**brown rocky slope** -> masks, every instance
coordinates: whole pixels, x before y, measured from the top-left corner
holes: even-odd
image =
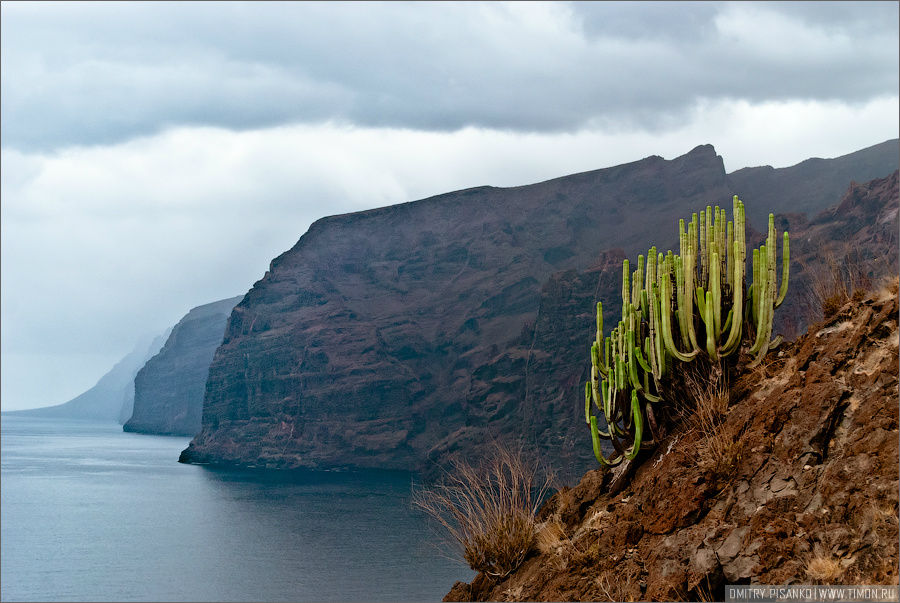
[[[714,433],[701,433],[684,423],[642,459],[630,480],[614,481],[615,471],[591,470],[576,487],[559,491],[543,506],[538,518],[543,521],[539,550],[508,578],[496,584],[480,574],[471,585],[458,582],[444,600],[724,600],[723,584],[898,584],[898,297],[896,280],[889,286],[868,296],[858,295],[795,342],[772,352],[758,369],[738,371],[731,384],[727,414]],[[710,462],[710,450],[723,450]]]

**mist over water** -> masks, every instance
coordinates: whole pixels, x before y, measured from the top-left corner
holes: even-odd
[[[4,600],[127,600],[279,601],[440,600],[456,580],[470,580],[474,574],[461,563],[447,558],[426,518],[409,506],[413,475],[401,472],[305,472],[287,477],[214,470],[175,462],[190,439],[123,434],[119,425],[3,416],[0,442],[2,465],[0,556],[0,597]]]

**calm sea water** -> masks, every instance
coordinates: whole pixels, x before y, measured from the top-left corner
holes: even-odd
[[[440,600],[456,580],[470,580],[474,574],[437,545],[434,529],[425,517],[410,507],[411,475],[397,472],[309,472],[287,478],[210,470],[175,462],[189,439],[125,434],[118,425],[4,416],[0,422],[0,498],[0,598],[4,601],[112,600],[193,601],[377,601]]]

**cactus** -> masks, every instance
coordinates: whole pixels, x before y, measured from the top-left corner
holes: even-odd
[[[679,366],[703,355],[714,363],[725,357],[736,357],[742,348],[752,357],[749,366],[756,366],[781,340],[780,336],[772,338],[774,311],[786,298],[789,274],[789,234],[783,232],[781,288],[776,283],[776,235],[774,216],[770,213],[766,241],[760,248],[752,250],[751,284],[745,287],[747,261],[744,204],[733,196],[733,221],[728,220],[725,208],[708,206],[691,217],[690,223],[678,220],[679,253],[661,253],[651,246],[646,257],[638,255],[637,269],[631,273],[628,259],[623,262],[621,319],[607,337],[603,333],[603,304],[596,304],[596,333],[590,352],[592,365],[591,380],[585,384],[585,419],[590,428],[595,457],[604,466],[635,458],[645,441],[645,418],[651,430],[656,428],[652,405],[666,402],[667,388]],[[600,445],[603,439],[611,441],[615,451],[611,458],[605,457]],[[603,413],[607,430],[600,429],[594,407]]]

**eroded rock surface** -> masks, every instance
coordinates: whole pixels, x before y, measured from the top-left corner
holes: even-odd
[[[702,463],[701,453],[711,440],[682,426],[643,459],[628,486],[616,495],[609,493],[609,474],[597,469],[586,474],[578,486],[558,492],[541,510],[540,520],[561,525],[563,536],[527,561],[520,570],[500,584],[480,576],[470,585],[458,583],[444,600],[723,600],[725,583],[798,584],[897,584],[898,576],[898,342],[897,283],[844,307],[795,343],[770,353],[765,364],[754,370],[740,370],[731,389],[729,410],[717,433],[732,445],[719,464]],[[822,566],[834,573],[823,578]]]

